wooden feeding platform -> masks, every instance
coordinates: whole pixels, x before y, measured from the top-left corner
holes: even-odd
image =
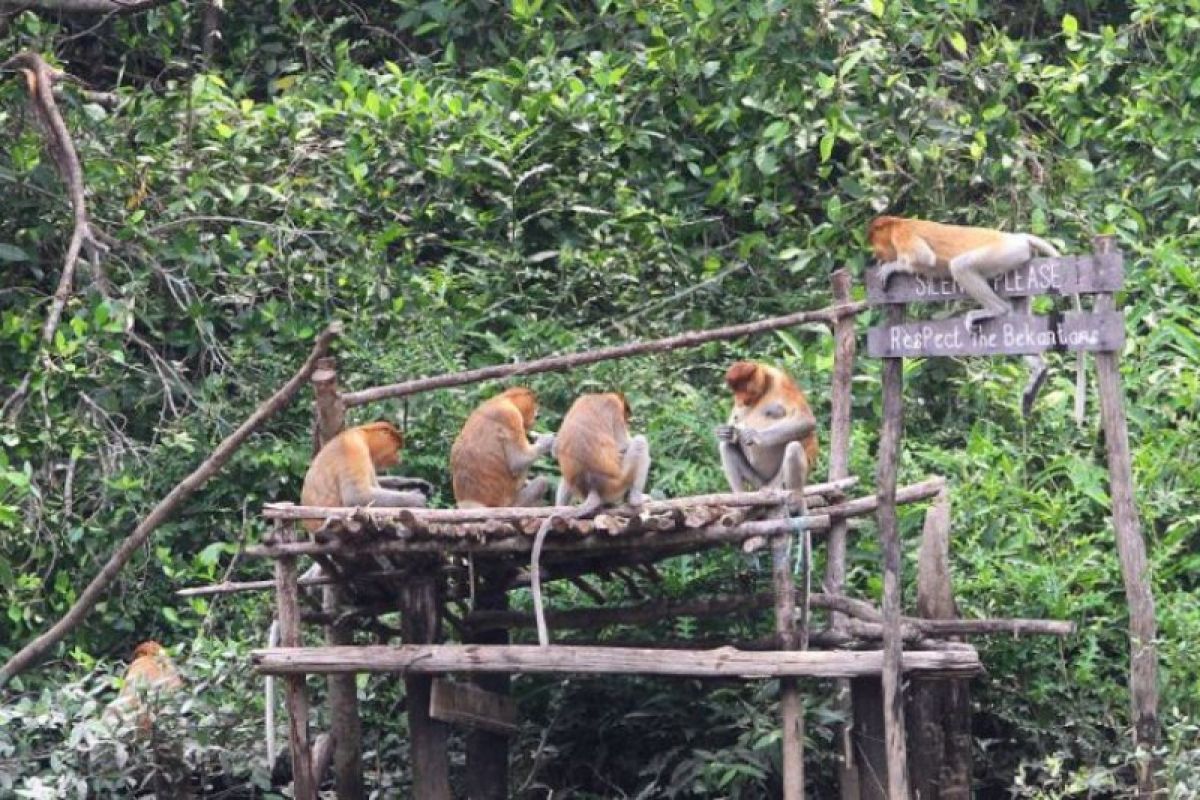
[[[950,350],[922,355],[988,353],[989,342],[975,337],[961,347],[928,328],[902,328],[905,303],[957,297],[954,285],[926,286],[904,276],[885,291],[868,277],[868,302],[851,302],[849,272],[832,275],[834,306],[740,325],[342,393],[332,358],[314,372],[316,447],[343,429],[347,407],[501,378],[529,375],[814,323],[828,327],[835,341],[826,480],[795,492],[776,490],[691,496],[602,510],[590,519],[578,519],[565,507],[456,509],[326,508],[274,503],[263,509],[273,532],[246,554],[275,561],[275,581],[229,582],[182,592],[203,595],[274,588],[278,601],[279,645],[253,652],[255,667],[266,676],[282,676],[288,706],[295,798],[313,800],[330,762],[338,798],[364,797],[355,673],[397,673],[405,683],[414,795],[419,800],[451,798],[446,725],[466,725],[466,792],[483,800],[508,797],[508,737],[516,728],[517,709],[508,694],[509,674],[630,674],[719,679],[770,679],[779,681],[783,797],[803,797],[803,711],[800,678],[833,680],[835,708],[846,721],[834,731],[842,798],[926,798],[970,796],[971,769],[969,678],[984,671],[977,650],[962,638],[983,634],[1068,636],[1074,625],[1053,619],[958,619],[950,575],[950,491],[942,477],[896,486],[903,418],[901,359],[914,354],[909,337]],[[1124,442],[1114,355],[1122,327],[1107,293],[1121,285],[1120,255],[1099,246],[1091,259],[1037,259],[1000,294],[1014,295],[1067,290],[1099,294],[1093,317],[1066,325],[1046,323],[1058,338],[1014,348],[1099,350],[1102,407],[1111,452]],[[1132,511],[1127,452],[1109,456],[1115,491],[1119,494],[1118,536],[1135,622],[1134,691],[1140,741],[1149,741],[1156,728],[1153,686],[1153,623],[1140,582],[1145,559]],[[874,485],[864,493],[849,472],[855,319],[874,304],[884,306],[885,326],[871,334],[875,355],[883,358],[883,423]],[[761,587],[737,595],[662,597],[657,561],[719,548],[755,546],[770,553]],[[553,642],[538,646],[512,643],[513,632],[534,627],[533,613],[510,606],[509,592],[530,585],[534,534],[547,519],[551,526],[540,557],[541,581],[569,580],[592,602],[577,608],[551,607],[545,617]],[[632,635],[626,643],[595,635],[598,630],[621,625],[623,633],[681,617],[720,619],[764,613],[773,616],[773,632],[750,641],[670,640]],[[875,520],[882,554],[883,596],[878,604],[846,594],[846,540],[867,517]],[[898,505],[928,503],[917,563],[915,613],[903,613]],[[327,676],[330,730],[311,745],[306,675]],[[812,591],[812,541],[825,548],[821,591]],[[978,335],[1005,339],[1005,325],[1043,324],[1008,318],[990,321]],[[303,646],[303,622],[325,626],[326,647]],[[322,569],[299,576],[301,558],[314,560]],[[311,538],[298,527],[306,519],[323,525]],[[619,585],[620,604],[603,587]]]

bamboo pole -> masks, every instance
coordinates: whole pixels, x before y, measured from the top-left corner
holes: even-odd
[[[349,408],[377,401],[496,379],[565,370],[603,361],[697,346],[708,342],[733,339],[813,322],[831,325],[842,316],[860,313],[868,308],[867,303],[859,302],[715,329],[689,332],[657,340],[624,344],[571,354],[550,357],[523,363],[493,366],[408,381],[344,394],[343,398]]]
[[[1096,353],[1100,405],[1109,472],[1113,522],[1118,552],[1130,614],[1130,645],[1131,653],[1130,688],[1135,744],[1144,755],[1138,765],[1138,797],[1152,798],[1158,788],[1155,773],[1159,762],[1154,753],[1160,738],[1158,703],[1155,603],[1151,586],[1151,577],[1135,502],[1128,429],[1117,352]],[[1097,236],[1094,241],[1094,252],[1098,257],[1117,253],[1113,236]],[[1094,311],[1105,312],[1115,309],[1112,294],[1101,294],[1096,297]]]

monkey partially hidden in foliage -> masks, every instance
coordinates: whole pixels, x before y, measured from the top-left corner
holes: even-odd
[[[542,505],[549,483],[544,477],[526,480],[527,471],[537,459],[551,451],[555,441],[554,434],[538,434],[532,444],[529,439],[538,409],[536,393],[526,387],[513,387],[482,403],[468,418],[451,449],[450,462],[454,494],[458,507],[465,508]]]
[[[565,505],[574,497],[583,498],[583,504],[570,516],[577,519],[593,514],[605,504],[616,504],[626,500],[634,507],[646,502],[645,487],[651,462],[648,442],[643,435],[629,437],[630,406],[623,394],[612,392],[583,395],[577,398],[562,422],[553,449],[563,475],[556,494],[556,505]],[[531,559],[531,584],[539,641],[543,647],[549,643],[544,617],[540,577],[540,556],[546,535],[552,524],[548,517],[536,533]]]
[[[782,488],[791,490],[803,488],[819,453],[815,420],[804,393],[784,371],[757,362],[739,361],[730,366],[725,381],[734,394],[734,405],[727,424],[716,428],[723,469],[732,491],[739,492],[756,488]]]
[[[135,648],[132,660],[124,676],[124,683],[118,696],[108,707],[105,713],[110,720],[125,719],[135,716],[138,729],[142,734],[148,734],[153,724],[154,714],[147,704],[153,705],[156,698],[181,688],[183,683],[176,667],[164,648],[157,641],[149,640],[141,643]]]
[[[967,312],[964,319],[968,329],[988,319],[1014,312],[1014,304],[996,294],[989,281],[1023,265],[1037,255],[1056,257],[1060,255],[1055,247],[1040,237],[1031,234],[1002,232],[994,229],[953,225],[891,216],[879,216],[868,225],[868,240],[875,256],[881,263],[879,278],[884,290],[892,274],[899,272],[913,273],[936,278],[950,277],[982,307]],[[1031,354],[1024,357],[1031,372],[1022,399],[1023,412],[1028,416],[1046,375],[1045,359],[1039,354]],[[1078,359],[1076,403],[1076,419],[1082,421],[1085,383],[1083,354]],[[1029,307],[1030,298],[1020,298],[1018,310],[1025,314]],[[1077,311],[1082,309],[1077,295],[1074,300]]]
[[[336,506],[423,507],[426,503],[425,495],[419,491],[401,491],[381,488],[376,470],[389,468],[399,463],[404,436],[390,422],[378,421],[344,430],[325,444],[313,460],[306,474],[301,495],[301,504],[307,506]],[[319,520],[305,520],[304,525],[311,534],[322,527]]]

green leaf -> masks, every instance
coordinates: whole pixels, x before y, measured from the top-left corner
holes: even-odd
[[[955,32],[950,37],[950,42],[953,48],[961,54],[966,56],[967,50],[967,41],[961,32]]]
[[[29,255],[22,249],[14,245],[0,243],[0,261],[15,262],[31,261]]]
[[[836,137],[834,133],[828,133],[821,137],[819,146],[820,158],[822,163],[828,161],[831,156]]]
[[[1078,22],[1075,16],[1068,13],[1063,16],[1062,21],[1062,29],[1065,35],[1069,37],[1074,37],[1078,32]]]

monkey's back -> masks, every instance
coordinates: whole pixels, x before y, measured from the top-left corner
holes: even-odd
[[[525,436],[523,419],[519,409],[510,401],[502,397],[497,397],[483,403],[468,418],[452,447],[450,457],[453,489],[457,505],[496,507],[512,505],[519,490],[522,476],[510,472],[505,450],[506,443]]]
[[[614,395],[606,394],[581,395],[569,410],[558,431],[555,450],[563,479],[578,494],[585,497],[593,491],[598,493],[608,502],[616,502],[627,488],[622,470],[622,447],[628,439],[627,427]]]
[[[361,431],[352,428],[343,431],[326,443],[314,458],[306,473],[301,492],[301,504],[305,506],[324,506],[335,507],[344,505],[341,489],[342,472],[364,469],[370,462],[370,453]],[[311,533],[321,527],[320,520],[304,520],[302,524]]]
[[[731,417],[732,423],[761,430],[787,417],[794,416],[806,420],[815,420],[805,394],[785,372],[776,368],[762,365],[771,378],[770,389],[753,405],[735,404]],[[773,474],[778,470],[782,457],[782,448],[777,448],[769,453],[756,446],[744,447],[746,457],[760,474]],[[801,440],[810,469],[815,464],[819,454],[819,440],[814,426],[813,430]],[[775,403],[781,404],[785,410],[784,417],[768,415],[768,408]]]
[[[911,220],[914,232],[918,235],[933,249],[937,258],[936,265],[939,269],[945,270],[949,268],[949,260],[965,252],[990,245],[1002,241],[1008,234],[992,229],[978,227],[954,225],[922,220]]]

